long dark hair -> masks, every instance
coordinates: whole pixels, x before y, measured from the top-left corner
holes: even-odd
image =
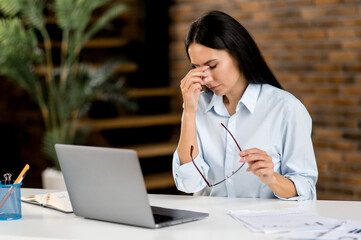
[[[240,23],[230,16],[220,11],[212,11],[198,19],[192,23],[188,31],[185,41],[186,50],[189,59],[188,48],[191,43],[197,43],[213,49],[226,50],[237,60],[239,68],[248,82],[259,84],[266,83],[278,88],[282,89],[282,87],[275,77],[262,56],[260,51],[255,42],[249,33]]]

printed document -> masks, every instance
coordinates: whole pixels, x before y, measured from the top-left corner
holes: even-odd
[[[325,232],[328,230],[334,229],[342,225],[344,221],[328,218],[323,217],[302,208],[288,208],[284,209],[280,209],[261,211],[253,211],[245,210],[233,211],[229,211],[230,215],[250,229],[255,232],[262,233],[279,233],[299,231],[321,231]]]

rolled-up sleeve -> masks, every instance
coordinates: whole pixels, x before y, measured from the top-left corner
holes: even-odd
[[[311,136],[312,128],[312,121],[306,109],[301,102],[296,101],[292,109],[290,109],[289,114],[285,120],[283,136],[283,148],[281,170],[281,174],[285,177],[289,178],[294,184],[297,192],[297,196],[287,199],[281,198],[276,195],[278,198],[286,200],[311,200],[316,199],[316,184],[318,176],[317,164],[316,163]]]
[[[203,189],[206,185],[204,181],[192,162],[187,163],[182,165],[181,166],[177,149],[173,156],[173,176],[178,190],[188,193],[194,193],[199,191]],[[209,167],[204,161],[201,157],[201,153],[199,153],[197,157],[194,160],[194,161],[204,176],[206,176],[209,169]]]

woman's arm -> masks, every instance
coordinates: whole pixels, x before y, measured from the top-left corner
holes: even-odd
[[[274,193],[278,196],[284,198],[289,198],[297,196],[297,192],[294,184],[291,180],[277,173],[274,173],[274,181],[271,182],[267,184]]]
[[[190,153],[190,149],[192,145],[194,146],[193,155],[193,159],[197,156],[199,152],[196,134],[196,113],[198,105],[198,101],[200,94],[201,86],[205,84],[205,79],[207,76],[206,70],[210,67],[205,66],[204,67],[192,69],[186,76],[182,79],[180,87],[181,88],[184,105],[183,117],[182,121],[180,137],[177,149],[181,165],[187,163],[191,161]]]
[[[193,145],[194,146],[193,151],[193,158],[195,158],[198,154],[199,153],[197,140],[196,134],[195,113],[183,111],[183,119],[182,121],[180,137],[177,149],[179,157],[180,163],[182,165],[191,161],[190,153],[191,145]]]

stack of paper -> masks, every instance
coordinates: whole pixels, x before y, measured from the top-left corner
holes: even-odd
[[[246,210],[234,211],[229,211],[230,215],[250,229],[255,232],[262,233],[272,233],[281,234],[281,236],[291,239],[301,239],[320,239],[320,237],[336,229],[346,223],[345,221],[323,217],[302,208],[285,208],[287,209],[282,209],[262,211],[250,211]]]
[[[345,224],[338,228],[328,232],[324,234],[320,237],[317,239],[323,240],[338,239],[336,240],[342,239],[347,240],[361,240],[361,221],[347,221]]]
[[[303,232],[296,231],[290,232],[279,235],[283,239],[287,239],[300,240],[298,239],[307,240],[315,240],[313,239],[322,240],[361,240],[361,221],[348,221],[339,227],[330,230],[325,232],[319,231],[301,231]]]

